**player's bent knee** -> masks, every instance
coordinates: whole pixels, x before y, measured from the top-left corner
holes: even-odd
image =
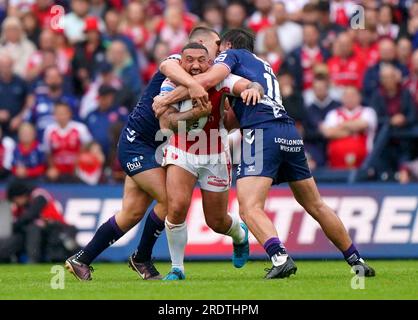
[[[177,219],[181,219],[186,217],[188,209],[188,203],[184,201],[173,201],[169,203],[168,208],[168,214],[172,217]]]
[[[219,233],[224,233],[229,229],[227,225],[226,226],[227,222],[226,218],[222,217],[223,218],[207,219],[206,218],[206,222],[210,229],[211,228],[214,232]]]

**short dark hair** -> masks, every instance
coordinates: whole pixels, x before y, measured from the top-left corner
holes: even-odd
[[[221,43],[223,43],[230,42],[233,49],[245,49],[251,52],[254,52],[254,46],[255,38],[253,33],[244,29],[231,29],[224,34],[221,39]]]
[[[195,42],[191,42],[187,44],[183,47],[183,48],[181,52],[183,53],[185,50],[190,49],[199,49],[204,50],[207,54],[208,52],[207,48],[203,45],[199,43]]]
[[[219,37],[220,37],[219,33],[214,30],[214,29],[203,26],[199,26],[197,27],[196,27],[191,31],[189,35],[189,39],[191,39],[195,38],[199,36],[211,34],[211,33],[216,35]]]

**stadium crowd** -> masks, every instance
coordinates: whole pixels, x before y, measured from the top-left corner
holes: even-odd
[[[256,39],[256,54],[270,62],[278,76],[284,105],[302,133],[311,169],[349,169],[361,167],[376,144],[382,149],[374,166],[367,173],[370,179],[395,180],[405,183],[418,179],[418,139],[412,128],[418,124],[418,1],[406,0],[333,0],[283,0],[202,1],[172,0],[75,0],[71,1],[33,0],[0,1],[0,115],[1,137],[0,149],[1,179],[11,176],[55,182],[113,183],[123,181],[124,173],[117,161],[116,150],[119,133],[145,86],[164,58],[181,50],[194,26],[206,25],[221,33],[233,28],[246,28],[254,32]]]

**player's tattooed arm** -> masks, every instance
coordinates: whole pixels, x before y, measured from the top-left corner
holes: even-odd
[[[193,108],[189,110],[184,112],[180,112],[175,108],[170,106],[160,117],[159,120],[161,129],[169,129],[175,132],[179,132],[182,128],[184,129],[188,128],[196,122],[199,118],[204,117],[210,115],[212,108],[211,102],[203,103],[199,100],[194,100],[195,104]]]
[[[173,59],[167,59],[161,63],[160,67],[160,71],[167,77],[177,84],[185,87],[190,98],[195,99],[201,100],[201,102],[207,102],[209,98],[208,99],[208,94],[205,89],[193,76],[188,73],[182,68],[177,60]]]

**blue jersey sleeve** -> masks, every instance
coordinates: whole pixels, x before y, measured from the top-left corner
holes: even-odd
[[[239,57],[236,50],[231,49],[224,51],[218,55],[214,62],[216,64],[222,64],[226,66],[231,72],[235,69],[234,68],[238,66],[240,62]]]

